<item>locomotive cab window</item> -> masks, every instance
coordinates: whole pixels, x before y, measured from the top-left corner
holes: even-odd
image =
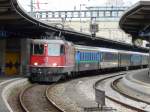
[[[64,45],[56,44],[48,44],[48,55],[51,56],[58,56],[66,54],[65,53],[65,46]]]
[[[31,53],[35,55],[40,55],[44,54],[44,44],[31,44]]]

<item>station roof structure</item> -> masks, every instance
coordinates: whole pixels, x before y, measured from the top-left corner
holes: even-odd
[[[147,49],[140,47],[136,47],[129,44],[118,42],[102,38],[98,37],[94,38],[96,39],[91,39],[91,35],[85,33],[74,31],[76,30],[68,29],[64,29],[56,27],[55,25],[49,24],[46,22],[41,21],[33,17],[26,12],[18,2],[17,0],[0,0],[0,37],[2,36],[1,33],[5,32],[6,34],[6,38],[10,37],[27,38],[37,38],[39,37],[47,34],[47,31],[50,35],[50,33],[54,33],[58,35],[61,31],[61,33],[65,38],[67,40],[74,42],[74,43],[94,46],[94,45],[102,47],[107,47],[109,48],[130,50],[146,52],[148,51]]]
[[[148,40],[148,38],[150,35],[150,1],[140,1],[134,5],[125,12],[121,18],[119,22],[120,28],[124,30],[127,33],[131,34],[133,38],[139,38],[143,39]]]

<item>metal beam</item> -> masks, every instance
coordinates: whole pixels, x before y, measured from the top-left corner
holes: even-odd
[[[92,10],[78,10],[62,11],[41,11],[33,12],[32,14],[36,17],[40,19],[50,19],[65,18],[89,18],[93,17],[100,18],[119,18],[120,16],[128,7],[127,7],[123,9],[120,7],[121,8],[103,7],[98,9]]]

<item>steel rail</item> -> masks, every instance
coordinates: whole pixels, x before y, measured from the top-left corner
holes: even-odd
[[[132,99],[136,101],[145,103],[149,105],[150,105],[150,102],[144,101],[146,100],[139,99],[135,97],[132,96],[126,92],[123,92],[117,85],[117,84],[122,78],[123,77],[119,78],[113,81],[111,85],[112,88],[119,93],[128,98]]]
[[[145,110],[137,108],[137,107],[132,106],[120,101],[115,99],[116,98],[109,97],[111,96],[106,95],[105,97],[110,100],[117,103],[118,104],[119,104],[129,109],[130,109],[140,112],[144,112]],[[97,87],[99,84],[100,83],[105,80],[118,76],[121,76],[126,74],[127,73],[123,73],[119,74],[111,76],[106,77],[97,81],[94,85],[94,89],[97,89]],[[110,86],[112,86],[111,84]],[[113,88],[112,87],[112,89],[113,89]],[[99,90],[100,90],[100,89],[99,88]],[[102,91],[102,90],[101,89],[101,91]]]
[[[29,112],[29,111],[25,104],[23,100],[23,96],[26,91],[35,86],[36,85],[32,85],[30,86],[25,88],[20,92],[19,97],[19,102],[24,112]]]
[[[51,89],[55,84],[54,84],[51,86],[47,87],[45,94],[46,94],[47,99],[51,105],[52,105],[58,110],[61,112],[66,112],[66,111],[57,105],[49,96],[49,94],[48,94]]]

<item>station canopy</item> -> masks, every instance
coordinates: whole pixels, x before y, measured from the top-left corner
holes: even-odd
[[[8,33],[11,37],[14,36],[31,36],[36,36],[46,31],[47,30],[58,30],[55,27],[51,26],[51,27],[45,23],[40,21],[35,18],[31,17],[21,6],[17,0],[0,0],[0,33],[8,32]]]
[[[139,2],[132,6],[124,13],[119,22],[120,28],[124,30],[127,33],[132,34],[130,35],[134,38],[139,38],[143,39],[148,40],[150,36],[150,1],[139,1]]]
[[[79,32],[75,31],[71,29],[62,28],[61,23],[59,27],[54,24],[49,24],[49,23],[45,21],[41,21],[32,16],[24,10],[22,6],[19,4],[18,0],[0,0],[0,37],[2,32],[3,33],[4,31],[9,32],[10,37],[14,36],[17,37],[17,36],[20,37],[24,36],[33,37],[40,37],[40,36],[45,34],[46,32],[46,35],[50,34],[52,32],[58,34],[61,30],[63,34],[69,35],[73,35],[81,37],[89,37],[89,35]]]
[[[64,39],[65,39],[68,41],[70,41],[76,44],[93,46],[97,46],[111,48],[117,49],[132,50],[137,51],[141,50],[141,52],[147,52],[147,49],[140,47],[134,47],[130,44],[119,42],[107,39],[100,37],[95,36],[93,40],[91,37],[91,34],[83,33],[84,32],[79,32],[73,29],[63,28],[59,27],[54,24],[49,24],[48,22],[42,21],[39,20],[33,17],[23,9],[21,5],[19,4],[18,0],[0,0],[0,40],[2,37],[11,38],[41,38],[41,36],[44,37],[43,35],[50,36],[48,35],[54,34],[54,36],[63,35]]]

